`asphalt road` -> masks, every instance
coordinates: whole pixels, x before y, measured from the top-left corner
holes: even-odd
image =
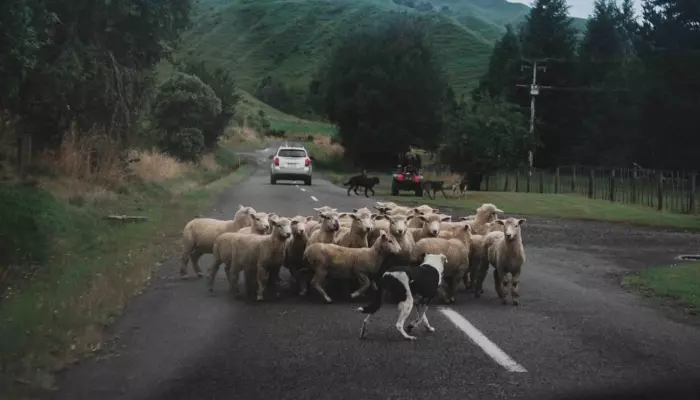
[[[132,303],[109,331],[102,353],[62,374],[50,399],[336,399],[424,399],[429,398],[544,399],[579,390],[623,386],[638,387],[666,377],[700,376],[700,328],[688,321],[680,321],[650,302],[620,289],[613,275],[641,262],[609,240],[632,241],[652,233],[635,235],[631,228],[623,228],[615,237],[613,226],[594,224],[592,244],[570,239],[588,226],[583,223],[530,219],[523,232],[528,257],[521,283],[521,307],[503,306],[497,301],[490,275],[481,300],[463,292],[449,308],[430,307],[428,317],[437,331],[429,335],[420,329],[417,342],[403,341],[393,325],[397,314],[394,306],[385,306],[371,323],[366,341],[357,339],[363,316],[353,310],[360,304],[340,300],[331,305],[290,297],[262,303],[231,299],[221,271],[213,295],[206,291],[204,280],[180,281],[176,255],[155,274],[150,287]],[[219,200],[210,217],[232,217],[239,203],[260,210],[289,216],[313,214],[312,208],[328,204],[343,210],[372,205],[375,200],[346,195],[344,190],[316,176],[312,187],[290,184],[269,185],[266,152],[255,153],[264,165],[245,181],[231,188]],[[659,259],[675,252],[697,248],[698,236],[673,233],[658,239],[680,244],[655,253]],[[647,242],[636,253],[652,257]],[[209,256],[204,256],[200,264],[208,268]]]

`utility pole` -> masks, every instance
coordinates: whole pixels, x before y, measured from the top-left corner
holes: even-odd
[[[537,65],[538,63],[546,61],[546,59],[533,59],[535,60],[524,59],[524,61],[532,62],[532,65],[525,65],[521,66],[521,71],[523,71],[527,68],[532,68],[532,80],[531,85],[516,84],[517,87],[521,87],[530,88],[530,94],[531,98],[530,107],[530,133],[534,138],[535,128],[535,114],[536,98],[539,94],[540,89],[549,89],[549,86],[541,86],[537,84],[537,75],[538,69],[546,73],[546,66]],[[534,153],[534,148],[528,151],[529,172],[529,176],[532,176]]]

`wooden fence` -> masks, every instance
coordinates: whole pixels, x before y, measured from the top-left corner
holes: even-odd
[[[590,198],[650,207],[663,211],[696,214],[698,210],[696,188],[697,174],[674,171],[663,171],[640,169],[609,168],[574,166],[563,166],[552,169],[534,169],[531,176],[526,169],[496,172],[485,177],[480,190],[494,191],[581,195]]]

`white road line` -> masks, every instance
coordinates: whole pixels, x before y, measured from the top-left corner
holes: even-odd
[[[310,196],[312,200],[316,201],[317,203],[318,201],[318,199],[314,196]]]
[[[307,189],[301,188],[299,189],[303,192],[307,191],[305,190]]]
[[[495,344],[492,342],[466,319],[462,315],[451,309],[440,307],[439,311],[444,315],[469,337],[472,342],[478,346],[495,361],[510,372],[528,372],[525,368],[512,359]]]

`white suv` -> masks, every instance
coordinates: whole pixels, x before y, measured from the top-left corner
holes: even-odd
[[[286,145],[278,148],[275,155],[271,156],[272,162],[270,169],[270,184],[276,184],[277,180],[299,180],[304,181],[305,185],[311,185],[312,181],[312,172],[311,159],[304,147]]]

